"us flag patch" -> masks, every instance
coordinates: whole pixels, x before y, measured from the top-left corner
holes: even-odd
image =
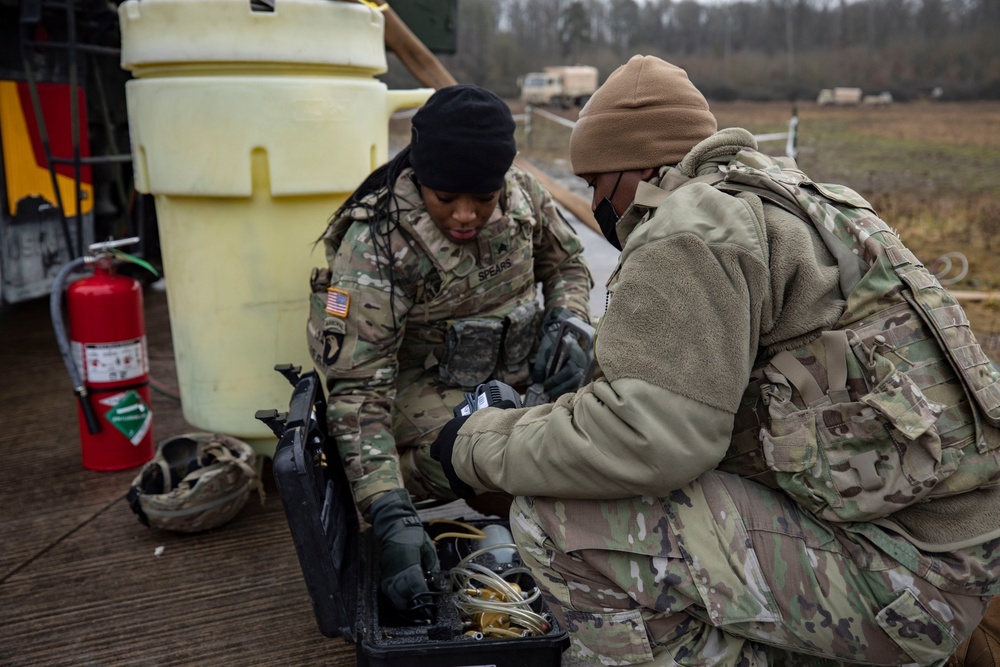
[[[346,292],[333,288],[328,288],[327,291],[328,292],[325,309],[326,312],[337,317],[346,318],[349,310],[350,295]]]

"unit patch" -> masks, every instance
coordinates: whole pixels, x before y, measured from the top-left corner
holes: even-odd
[[[346,292],[332,287],[327,289],[327,297],[325,311],[328,314],[343,318],[347,317],[349,310],[350,295]]]

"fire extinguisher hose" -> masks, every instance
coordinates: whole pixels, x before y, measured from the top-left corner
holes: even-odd
[[[50,314],[60,352],[69,374],[74,392],[80,403],[90,434],[98,434],[101,430],[100,423],[95,412],[87,399],[87,390],[82,378],[81,374],[74,361],[62,317],[62,295],[67,277],[88,262],[88,257],[79,257],[73,259],[60,269],[54,280],[50,296]]]

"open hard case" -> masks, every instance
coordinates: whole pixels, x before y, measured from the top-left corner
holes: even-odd
[[[356,644],[358,666],[442,667],[489,666],[502,667],[558,666],[569,641],[567,633],[549,616],[541,598],[532,606],[552,626],[545,634],[513,638],[493,637],[470,631],[468,616],[461,613],[455,603],[456,595],[442,582],[443,593],[435,597],[435,618],[431,624],[413,625],[400,618],[378,590],[377,563],[369,529],[359,533],[360,525],[350,488],[334,444],[328,440],[325,419],[326,407],[321,380],[314,371],[299,375],[299,369],[285,365],[276,367],[294,386],[288,412],[258,411],[257,418],[267,423],[280,438],[273,459],[274,475],[321,634]],[[437,542],[444,583],[450,569],[474,548],[466,546],[463,554],[460,540],[448,538]],[[430,536],[453,529],[424,523]],[[505,521],[485,521],[480,519],[465,522],[480,528]],[[500,567],[490,553],[486,553],[486,566]],[[516,566],[520,560],[514,552],[511,562]],[[529,579],[521,588],[535,586]]]

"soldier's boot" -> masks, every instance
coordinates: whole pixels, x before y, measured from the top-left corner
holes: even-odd
[[[995,596],[988,607],[986,614],[973,632],[958,648],[948,661],[945,667],[995,667],[1000,664],[1000,596]]]

